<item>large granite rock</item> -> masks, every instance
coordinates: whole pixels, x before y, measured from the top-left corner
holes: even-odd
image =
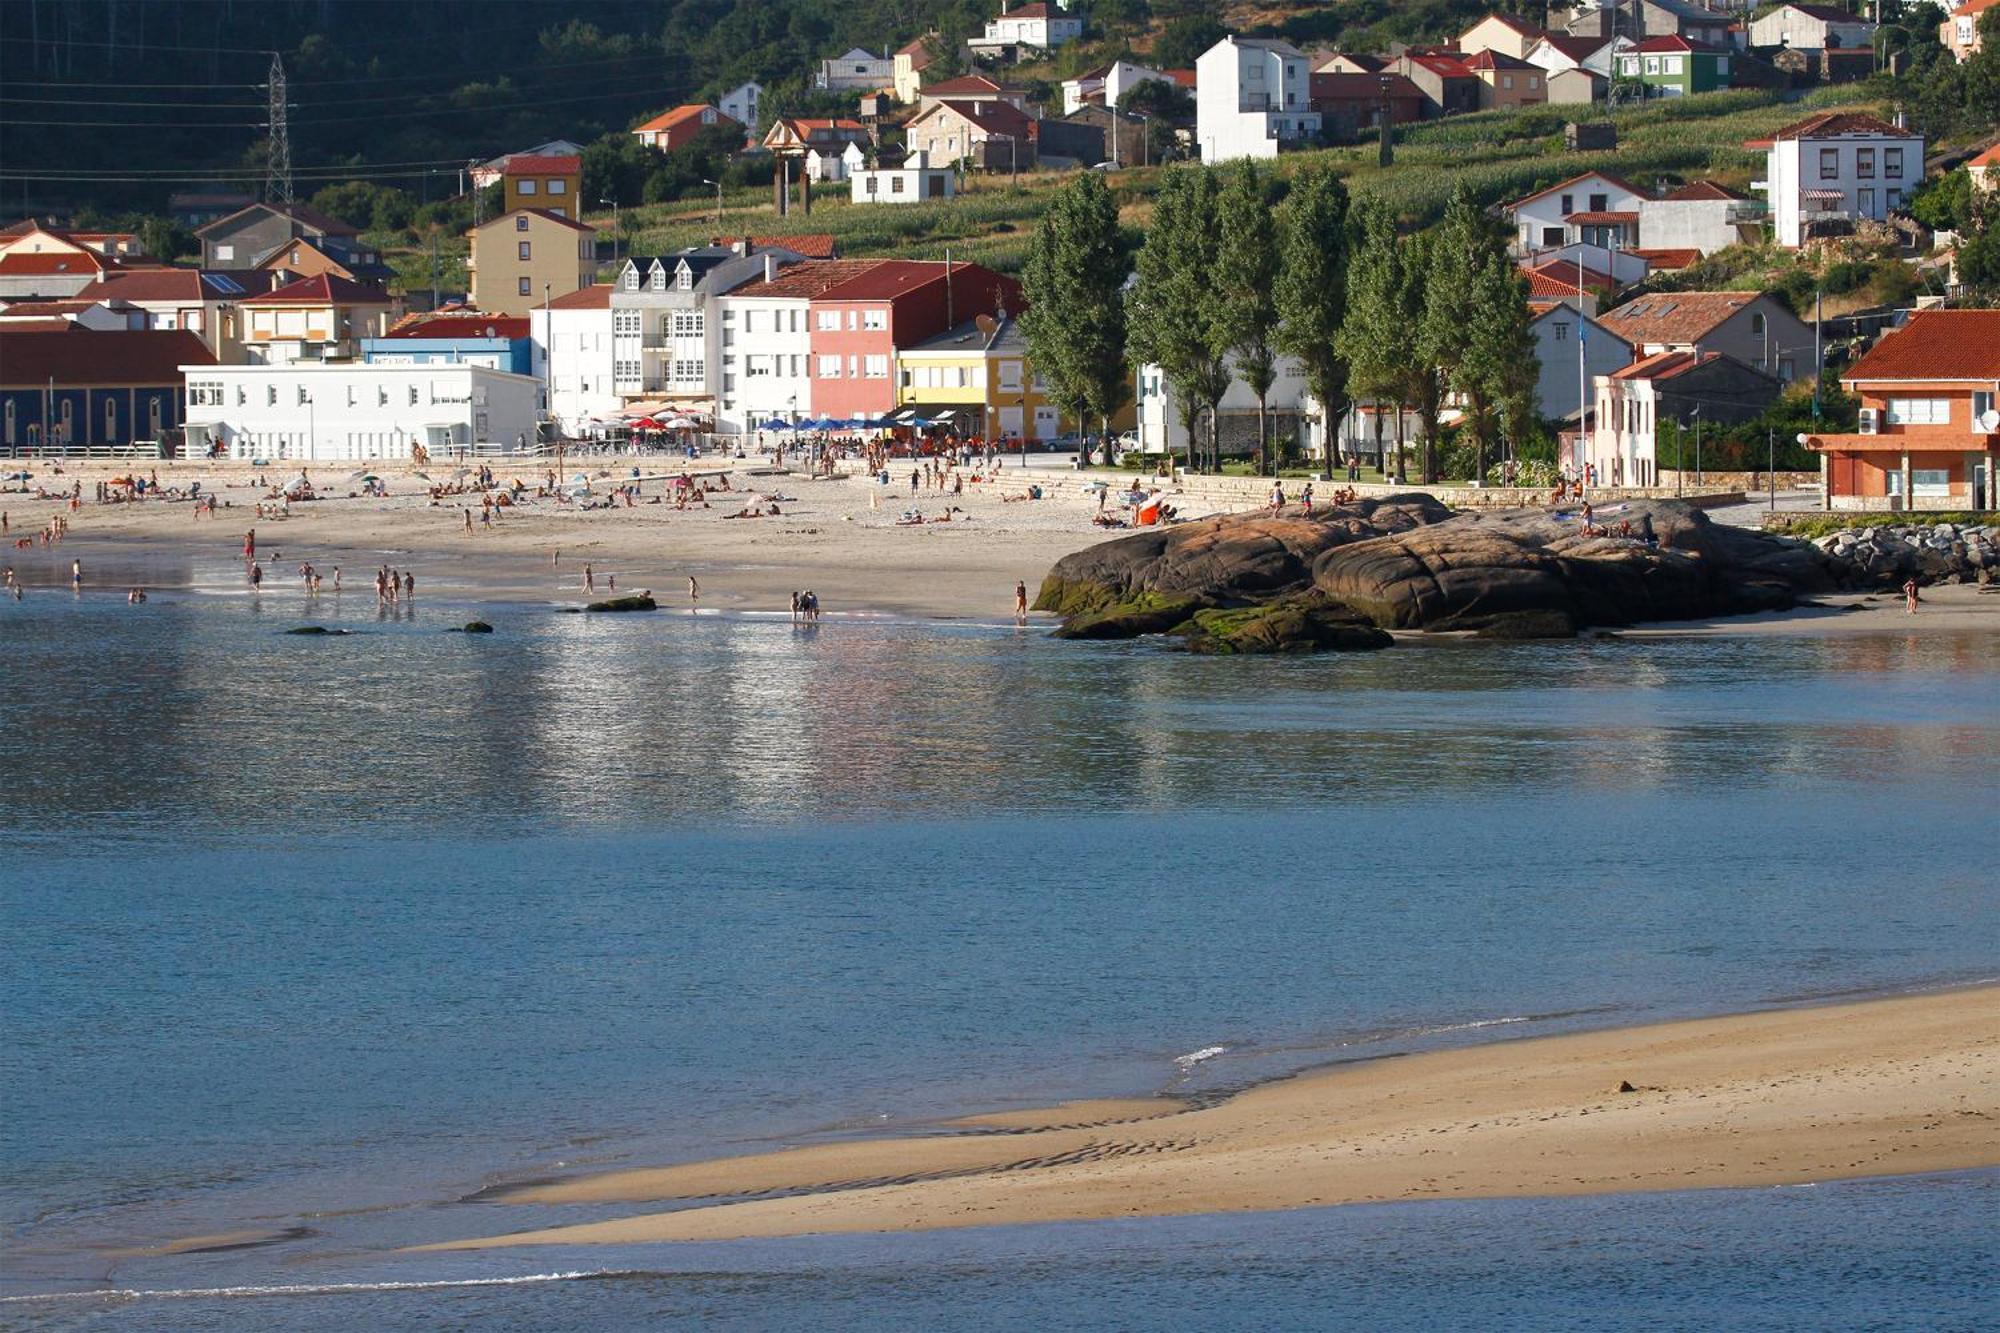
[[[1524,510],[1453,514],[1428,496],[1405,494],[1302,516],[1296,509],[1220,517],[1107,542],[1059,561],[1044,583],[1036,607],[1065,615],[1064,636],[1103,638],[1178,631],[1199,651],[1298,651],[1379,646],[1387,640],[1353,632],[1360,627],[1478,631],[1490,637],[1526,638],[1570,635],[1581,627],[1729,615],[1789,607],[1802,596],[1833,587],[1826,555],[1806,544],[1715,523],[1695,507],[1674,501],[1635,502],[1597,515],[1599,524],[1641,531],[1649,519],[1656,541],[1623,536],[1585,536],[1575,512]]]

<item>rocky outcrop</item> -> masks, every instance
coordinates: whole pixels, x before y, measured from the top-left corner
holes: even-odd
[[[614,613],[652,611],[657,609],[655,600],[648,594],[644,593],[589,603],[582,609],[591,613]]]
[[[1977,582],[1984,584],[2000,580],[2000,531],[1995,526],[1940,522],[1859,527],[1837,531],[1813,543],[1826,557],[1831,572],[1842,587],[1896,589],[1912,577],[1924,584]]]
[[[1466,630],[1497,638],[1567,637],[1584,627],[1729,615],[1789,607],[1807,594],[1835,587],[1825,554],[1804,543],[1713,523],[1700,509],[1675,501],[1636,502],[1596,515],[1598,535],[1587,535],[1576,513],[1525,510],[1452,513],[1425,495],[1400,495],[1304,515],[1296,509],[1221,517],[1109,541],[1059,561],[1043,584],[1036,608],[1064,614],[1063,636],[1107,638],[1173,632],[1202,652],[1291,652],[1383,646],[1391,629]]]

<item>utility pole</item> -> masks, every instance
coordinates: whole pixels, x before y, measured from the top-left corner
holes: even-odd
[[[1816,426],[1821,417],[1821,392],[1824,370],[1822,331],[1823,315],[1823,292],[1816,284],[1815,299],[1814,348],[1815,354],[1815,378],[1813,392],[1813,415]]]
[[[1380,110],[1378,162],[1381,167],[1391,166],[1393,159],[1393,148],[1391,102],[1390,93],[1391,85],[1389,76],[1384,75],[1379,78]]]
[[[267,162],[265,202],[290,203],[293,199],[293,184],[287,114],[287,92],[286,77],[280,56],[273,51],[267,79],[269,96]]]

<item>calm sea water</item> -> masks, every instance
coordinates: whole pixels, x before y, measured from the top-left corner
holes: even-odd
[[[817,1323],[1559,1325],[1642,1311],[1669,1324],[1972,1326],[1993,1175],[1746,1193],[1353,1210],[927,1237],[562,1253],[388,1257],[391,1245],[603,1214],[455,1202],[493,1182],[560,1169],[669,1160],[1055,1097],[1228,1087],[1308,1064],[1424,1046],[1985,978],[2000,972],[1996,635],[1408,647],[1350,659],[1214,662],[1135,645],[1065,645],[1000,626],[709,617],[581,618],[525,606],[482,609],[494,636],[443,634],[474,611],[442,603],[379,619],[370,599],[161,595],[145,607],[43,591],[0,607],[0,933],[0,1293],[310,1287],[298,1295],[97,1298],[0,1305],[0,1322],[204,1328]],[[303,1229],[282,1245],[174,1259],[113,1251],[242,1227]],[[608,1269],[626,1277],[442,1289],[430,1283]],[[345,638],[282,635],[308,621],[353,629]]]

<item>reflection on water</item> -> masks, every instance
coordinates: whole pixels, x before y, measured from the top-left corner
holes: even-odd
[[[1312,1062],[1454,1040],[1746,1006],[1791,996],[1979,977],[1994,972],[1997,655],[1992,635],[1422,646],[1336,659],[1218,662],[1138,644],[1063,644],[1006,629],[833,619],[810,631],[776,618],[573,616],[531,607],[481,607],[494,635],[446,634],[474,609],[432,602],[378,623],[371,597],[318,608],[351,637],[287,637],[307,617],[292,600],[161,595],[144,607],[42,594],[0,609],[0,936],[8,941],[0,1048],[0,1275],[84,1281],[117,1268],[100,1247],[314,1214],[312,1240],[163,1267],[244,1281],[465,1229],[464,1213],[430,1206],[507,1175],[743,1149],[809,1131],[1081,1094],[1232,1085]],[[1175,1056],[1226,1046],[1182,1083]]]

